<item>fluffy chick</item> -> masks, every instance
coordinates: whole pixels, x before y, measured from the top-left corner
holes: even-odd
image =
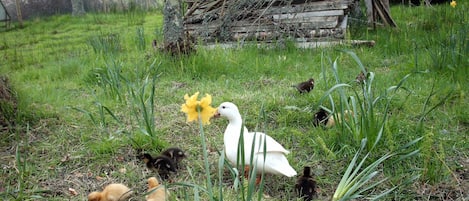
[[[298,197],[302,197],[304,201],[311,201],[316,195],[316,182],[312,177],[311,172],[311,168],[306,166],[303,171],[303,175],[298,177],[297,182],[295,185],[295,187]]]
[[[327,129],[328,128],[332,127],[336,125],[336,121],[334,117],[334,115],[330,115],[326,124]],[[349,110],[345,110],[344,113],[344,118],[346,121],[349,120],[350,117],[353,116],[353,112]],[[342,115],[339,113],[337,113],[337,122],[340,122],[342,119]]]
[[[314,89],[314,80],[315,79],[311,78],[309,80],[302,82],[296,85],[293,85],[293,87],[296,87],[299,92],[302,93],[309,93],[310,91]]]
[[[186,158],[186,156],[183,150],[177,147],[172,147],[163,151],[161,154],[168,157],[173,160],[174,166],[175,164],[176,169],[179,169],[180,162],[185,158]]]
[[[166,199],[166,192],[164,187],[160,187],[160,185],[158,181],[155,177],[151,177],[147,180],[148,184],[148,191],[146,192],[151,192],[150,194],[146,195],[146,201],[165,201]]]
[[[122,201],[127,200],[130,196],[132,192],[128,187],[124,185],[119,183],[114,183],[116,184],[110,184],[105,187],[101,192],[96,191],[89,194],[88,196],[88,200],[91,201]]]

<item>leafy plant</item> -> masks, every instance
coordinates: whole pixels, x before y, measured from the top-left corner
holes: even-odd
[[[387,180],[386,178],[374,183],[368,185],[379,172],[376,170],[379,165],[404,149],[418,142],[422,138],[418,138],[402,148],[388,152],[378,159],[372,159],[372,163],[363,168],[371,153],[381,140],[384,133],[391,100],[393,100],[393,95],[388,95],[392,92],[396,92],[398,89],[403,88],[403,84],[410,75],[406,75],[396,86],[389,87],[385,92],[378,96],[374,95],[375,91],[373,86],[374,76],[374,72],[368,72],[356,54],[351,51],[343,51],[354,59],[362,72],[367,73],[366,78],[361,86],[362,93],[353,90],[354,96],[347,97],[345,89],[353,87],[349,84],[341,83],[337,71],[338,67],[336,61],[333,62],[332,68],[337,84],[331,87],[322,97],[318,103],[322,103],[325,99],[329,100],[333,110],[343,115],[333,115],[337,122],[342,129],[342,135],[352,135],[356,141],[360,140],[360,147],[353,158],[343,176],[336,190],[332,199],[333,201],[355,199],[363,197],[363,193],[366,192]],[[398,186],[395,186],[377,195],[368,197],[373,199],[377,199],[382,197],[394,190]],[[338,91],[339,101],[338,105],[335,104],[332,94],[333,91]],[[357,163],[358,159],[363,151],[367,151],[359,163]],[[406,157],[414,156],[419,151],[417,150],[406,155]],[[381,117],[375,114],[382,107]],[[416,179],[413,176],[411,180]]]
[[[365,137],[361,143],[360,149],[356,153],[353,159],[349,164],[338,185],[332,198],[332,201],[357,199],[365,197],[367,199],[378,200],[393,191],[397,186],[392,187],[376,195],[370,195],[368,191],[372,191],[376,187],[386,181],[388,178],[382,179],[376,182],[372,182],[373,178],[379,175],[379,171],[376,170],[380,164],[397,154],[401,151],[417,143],[422,138],[419,138],[409,143],[398,149],[398,152],[388,152],[378,159],[373,161],[367,166],[363,167],[366,163],[372,151],[368,151],[358,164],[357,162],[361,154],[365,149],[367,144],[367,140]],[[399,160],[404,160],[409,157],[415,156],[420,150],[416,150],[401,156]],[[417,179],[418,175],[407,179],[403,183],[409,183]],[[380,141],[379,137],[376,141]],[[377,145],[377,142],[373,143]]]

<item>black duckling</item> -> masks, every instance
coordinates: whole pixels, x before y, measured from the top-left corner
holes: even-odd
[[[323,126],[327,128],[330,128],[336,125],[336,120],[334,116],[325,110],[321,108],[320,109],[317,113],[314,114],[314,118],[313,125],[316,126],[322,125]],[[344,116],[346,121],[353,117],[353,112],[349,110],[345,110],[344,112],[345,116]],[[339,113],[337,113],[337,122],[341,122],[342,118],[342,115]]]
[[[168,179],[169,177],[170,172],[177,172],[176,167],[173,162],[169,157],[163,155],[159,155],[154,158],[153,165],[157,170],[162,179]]]
[[[162,179],[168,179],[169,177],[170,172],[176,172],[176,168],[172,160],[168,157],[163,155],[159,155],[153,158],[150,154],[146,153],[139,155],[138,158],[144,161],[147,167],[148,168],[153,171],[157,171],[159,175],[160,175]]]
[[[304,201],[309,201],[313,200],[314,197],[316,197],[316,182],[313,178],[311,174],[311,167],[310,167],[305,166],[303,171],[303,175],[299,177],[298,177],[296,185],[295,183],[295,187],[298,197],[302,197]]]
[[[299,92],[302,93],[309,93],[310,91],[314,89],[314,80],[315,79],[311,78],[309,80],[302,82],[296,85],[293,85],[293,87],[296,87]]]
[[[178,169],[180,168],[179,165],[181,161],[185,158],[186,158],[186,156],[183,150],[177,147],[172,147],[163,151],[161,154],[168,157],[172,159],[174,164],[176,167],[176,169]]]
[[[141,160],[146,164],[147,168],[151,170],[155,170],[154,166],[153,165],[154,160],[152,156],[151,155],[147,153],[142,153],[144,154],[140,154],[136,157]]]
[[[318,126],[322,125],[324,126],[328,123],[329,117],[329,113],[325,110],[322,108],[320,108],[319,111],[314,114],[314,120],[313,125],[317,127]]]

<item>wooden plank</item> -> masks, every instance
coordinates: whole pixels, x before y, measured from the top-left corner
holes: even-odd
[[[338,26],[339,28],[346,29],[348,21],[348,15],[345,15],[344,17]]]
[[[333,28],[337,27],[338,23],[338,17],[332,17],[337,19],[336,20],[328,21],[304,22],[298,22],[275,24],[251,24],[247,22],[235,22],[229,26],[230,31],[235,32],[249,32],[266,31],[270,31],[274,30],[284,32],[283,30],[293,31],[297,29],[306,30],[312,30],[324,28]],[[213,22],[209,24],[186,24],[184,27],[185,31],[189,31],[198,30],[208,32],[213,32],[221,27],[222,23],[220,21],[216,22]]]
[[[336,0],[333,0],[329,1],[307,2],[306,3],[299,5],[295,5],[279,6],[270,8],[264,13],[267,14],[275,14],[290,13],[307,12],[314,11],[329,10],[333,10],[346,9],[349,7],[350,3],[346,1]]]
[[[284,37],[285,31],[280,31],[272,29],[259,30],[255,31],[251,31],[244,29],[239,28],[238,30],[233,30],[231,33],[232,40],[254,40],[252,39],[259,40],[272,40]],[[344,38],[345,30],[341,29],[334,28],[330,29],[308,30],[297,30],[291,33],[293,36],[303,38],[321,38],[325,37],[340,38]],[[210,36],[214,36],[215,30],[205,30],[201,31],[193,30],[186,30],[190,35],[196,38],[201,38],[205,41],[212,41],[216,39]]]
[[[339,45],[351,45],[353,46],[357,44],[372,44],[376,43],[373,41],[369,41],[349,40],[351,41],[345,40],[333,40],[331,41],[296,41],[295,43],[296,47],[301,48],[309,49],[323,47],[327,47]],[[273,48],[277,46],[278,44],[277,43],[261,42],[262,43],[256,42],[247,42],[243,43],[239,42],[228,42],[224,43],[209,43],[202,45],[196,45],[196,48],[201,48],[212,49],[219,48],[226,49],[237,48],[241,48],[245,46],[253,45],[259,48]]]
[[[328,10],[324,11],[319,11],[309,12],[290,14],[276,14],[272,15],[273,19],[276,20],[288,19],[297,18],[312,17],[331,16],[337,16],[344,15],[344,11],[342,10]]]
[[[325,16],[321,17],[298,18],[291,19],[275,20],[270,20],[264,19],[257,22],[254,22],[250,20],[244,20],[234,21],[229,24],[231,26],[261,26],[265,25],[270,26],[279,26],[285,24],[321,24],[322,22],[326,22],[326,24],[333,23],[337,24],[339,20],[339,16]],[[214,28],[221,26],[222,23],[221,20],[217,20],[206,24],[186,24],[185,26],[190,29],[197,29],[198,27],[203,28],[211,27]]]
[[[324,16],[320,17],[313,17],[295,18],[291,19],[273,20],[274,24],[280,23],[289,24],[296,24],[300,23],[305,24],[317,24],[321,27],[322,26],[318,24],[326,23],[327,24],[331,23],[335,23],[335,25],[334,26],[338,24],[338,22],[339,16]]]

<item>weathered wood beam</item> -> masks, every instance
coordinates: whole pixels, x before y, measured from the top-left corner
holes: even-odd
[[[297,18],[312,17],[331,16],[335,16],[344,15],[344,11],[342,10],[329,10],[325,11],[307,12],[302,13],[288,14],[276,14],[272,15],[273,19],[276,20],[288,19]]]

